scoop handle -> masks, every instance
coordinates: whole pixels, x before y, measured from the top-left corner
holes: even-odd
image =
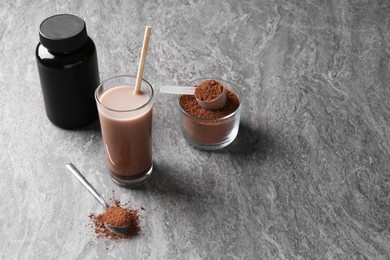
[[[66,167],[87,189],[106,209],[109,207],[105,200],[103,198],[92,186],[79,171],[72,163],[70,163],[66,165]]]
[[[194,95],[195,89],[195,87],[174,86],[173,86],[164,86],[160,87],[160,92],[170,94],[175,94],[190,95]]]

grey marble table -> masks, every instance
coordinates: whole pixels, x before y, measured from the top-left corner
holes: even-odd
[[[5,259],[261,259],[390,259],[390,4],[389,0],[265,1],[200,1],[194,0],[172,1],[5,1],[0,2],[0,102],[1,106],[0,123],[0,258]],[[62,130],[51,124],[46,117],[34,55],[40,22],[45,18],[58,13],[73,13],[85,19],[89,34],[97,45],[101,79],[120,74],[136,74],[145,24],[151,24],[153,28],[144,77],[157,89],[163,84],[181,84],[200,77],[220,77],[236,83],[241,90],[244,107],[238,138],[227,148],[214,152],[198,150],[188,145],[180,133],[176,118],[177,98],[157,93],[154,114],[153,147],[155,170],[151,179],[139,189],[129,190],[118,187],[110,180],[105,164],[99,123],[74,131]],[[108,245],[104,239],[96,239],[89,225],[88,213],[102,211],[101,206],[63,166],[69,161],[73,162],[106,198],[112,197],[113,189],[120,200],[129,202],[133,208],[144,207],[141,234],[133,239]]]

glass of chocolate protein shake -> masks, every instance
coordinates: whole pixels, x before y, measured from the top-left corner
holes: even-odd
[[[102,82],[96,90],[95,95],[100,121],[107,164],[113,181],[120,186],[130,187],[134,187],[141,184],[151,175],[153,167],[152,158],[152,116],[154,91],[152,86],[146,80],[142,80],[140,93],[136,94],[133,93],[136,82],[136,77],[126,75],[113,77]]]

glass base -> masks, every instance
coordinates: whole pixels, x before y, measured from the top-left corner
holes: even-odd
[[[139,186],[145,182],[152,174],[153,167],[153,163],[150,168],[146,173],[146,174],[136,179],[125,179],[119,178],[112,174],[110,170],[110,175],[113,182],[118,185],[122,187],[129,188],[133,188]]]
[[[228,138],[224,141],[219,143],[207,144],[197,142],[192,139],[185,133],[183,133],[184,136],[186,141],[191,145],[199,149],[212,151],[210,150],[216,150],[221,149],[227,146],[232,143],[235,139],[237,137],[239,128],[237,126],[230,134]]]

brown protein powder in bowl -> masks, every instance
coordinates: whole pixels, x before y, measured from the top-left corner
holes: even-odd
[[[235,126],[236,121],[234,117],[220,120],[222,118],[228,116],[235,112],[240,107],[240,101],[237,95],[227,88],[226,89],[227,103],[222,109],[216,110],[208,110],[199,106],[194,95],[182,95],[179,100],[179,104],[184,112],[185,112],[189,115],[182,114],[183,125],[185,132],[191,140],[200,144],[211,145],[221,143],[227,140],[229,135]],[[221,83],[214,80],[208,80],[201,83],[198,87],[208,85],[210,86],[214,82],[222,87]]]

